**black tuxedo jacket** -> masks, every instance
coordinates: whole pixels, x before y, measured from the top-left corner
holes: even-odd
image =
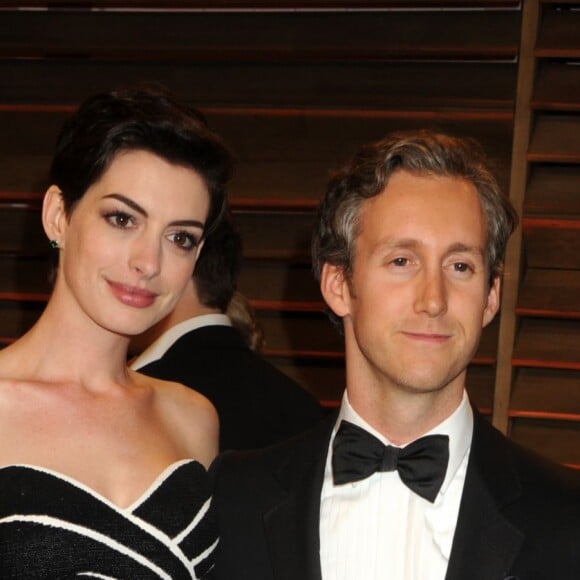
[[[547,463],[512,443],[476,414],[470,458],[446,580],[580,580],[580,486],[577,472]],[[319,525],[320,495],[329,440],[336,414],[312,430],[283,444],[259,452],[224,454],[217,459],[211,469],[214,480],[214,500],[218,514],[221,534],[216,572],[217,580],[321,580],[319,553]]]
[[[312,426],[324,415],[315,397],[305,391],[302,387],[250,349],[239,332],[232,327],[213,325],[198,328],[180,337],[160,359],[139,369],[141,373],[158,378],[182,383],[205,395],[216,406],[220,419],[220,449],[250,449],[264,447],[283,440]]]

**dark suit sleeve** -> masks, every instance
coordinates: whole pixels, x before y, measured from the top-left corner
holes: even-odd
[[[260,469],[254,472],[246,466],[247,457],[245,452],[227,452],[216,459],[210,469],[210,474],[213,486],[213,500],[216,510],[220,539],[216,552],[216,566],[214,570],[214,580],[273,580],[273,574],[264,530],[263,511],[268,503],[275,501],[269,483],[271,479],[267,472]],[[249,466],[255,466],[255,461],[250,461]]]
[[[206,327],[185,335],[170,348],[161,359],[139,369],[141,373],[161,379],[178,382],[196,390],[208,398],[216,408],[220,419],[220,450],[265,448],[310,428],[325,415],[316,398],[285,374],[248,348],[235,330],[228,327]]]

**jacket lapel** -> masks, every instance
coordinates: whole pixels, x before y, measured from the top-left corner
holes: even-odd
[[[474,433],[466,478],[446,580],[503,580],[508,577],[509,571],[521,548],[524,537],[523,533],[502,515],[503,508],[517,500],[521,494],[520,483],[509,456],[508,448],[502,435],[485,422],[479,415],[475,413]]]
[[[475,412],[474,433],[466,479],[446,580],[503,580],[507,578],[524,540],[524,534],[503,516],[502,510],[520,497],[521,491],[518,477],[513,467],[504,437]],[[283,490],[280,500],[264,513],[264,525],[276,580],[321,580],[319,524],[320,510],[320,497],[329,442],[337,414],[333,413],[317,427],[303,436],[301,444],[294,447],[274,475]]]
[[[304,437],[301,445],[293,448],[291,454],[274,475],[285,490],[284,498],[264,514],[264,524],[274,570],[274,580],[321,580],[321,572],[319,550],[320,544],[319,533],[320,497],[330,436],[336,419],[336,413],[332,413],[330,417],[324,420]]]

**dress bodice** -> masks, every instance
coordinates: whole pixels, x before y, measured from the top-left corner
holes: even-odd
[[[0,469],[0,579],[63,579],[77,578],[193,580],[210,577],[218,536],[213,516],[207,473],[202,465],[192,459],[170,465],[137,501],[127,508],[120,508],[90,488],[71,478],[45,468],[23,465],[8,466]]]

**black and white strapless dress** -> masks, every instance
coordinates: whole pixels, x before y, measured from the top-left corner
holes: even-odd
[[[0,579],[43,579],[60,580],[75,578],[139,580],[159,579],[174,580],[210,579],[214,561],[214,550],[219,542],[213,514],[207,473],[202,465],[192,459],[172,464],[158,477],[145,494],[129,507],[120,508],[78,481],[53,471],[32,466],[17,465],[0,468]]]

